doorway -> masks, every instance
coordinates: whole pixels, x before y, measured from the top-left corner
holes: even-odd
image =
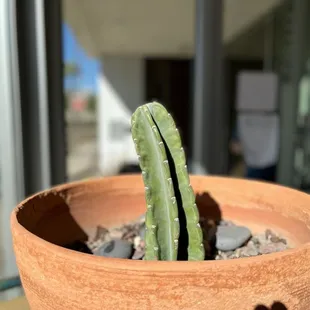
[[[190,150],[190,139],[191,117],[191,103],[192,99],[191,90],[191,73],[192,61],[189,59],[170,59],[148,58],[146,61],[146,73],[145,98],[147,102],[153,101],[157,101],[163,104],[169,111],[172,114],[181,135],[183,145],[188,157]]]

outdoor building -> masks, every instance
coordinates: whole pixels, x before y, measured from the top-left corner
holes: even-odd
[[[259,70],[263,72],[275,72],[278,78],[277,111],[281,121],[280,156],[278,168],[278,182],[293,186],[301,186],[303,176],[298,172],[306,169],[306,155],[300,154],[295,143],[295,131],[297,122],[299,78],[305,73],[308,46],[307,31],[309,16],[309,5],[307,1],[275,0],[258,1],[254,0],[214,1],[196,1],[188,1],[169,0],[150,3],[143,1],[90,1],[87,5],[82,1],[66,0],[64,8],[65,19],[72,28],[78,39],[88,53],[101,59],[102,63],[102,72],[98,79],[99,92],[98,113],[98,135],[99,163],[102,174],[115,174],[121,165],[127,162],[136,162],[136,157],[129,129],[130,116],[134,109],[145,101],[158,100],[162,102],[171,110],[182,132],[184,143],[192,160],[212,173],[228,173],[229,168],[228,143],[229,135],[232,130],[236,114],[236,91],[238,73],[247,70]],[[195,104],[195,78],[200,75],[194,66],[194,54],[199,62],[208,65],[209,75],[198,85],[206,85],[208,92],[204,101],[217,102],[216,107],[206,108],[202,117],[204,136],[202,141],[196,136],[197,144],[206,144],[208,148],[226,154],[221,160],[218,156],[209,155],[207,150],[202,151],[204,156],[193,154],[193,116]],[[221,145],[217,146],[208,137],[208,131],[215,131]],[[221,129],[212,123],[212,119],[222,119]],[[218,79],[214,73],[219,67],[222,72],[222,79]],[[207,29],[200,31],[201,22]],[[222,68],[216,64],[223,60]],[[222,41],[218,40],[217,36],[222,36]],[[204,102],[205,106],[212,103]]]

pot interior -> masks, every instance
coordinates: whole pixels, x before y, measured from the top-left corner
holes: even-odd
[[[85,241],[95,234],[97,226],[109,227],[116,226],[132,221],[143,215],[146,209],[144,194],[144,188],[141,176],[137,175],[130,176],[126,175],[64,185],[34,196],[18,207],[16,216],[19,224],[35,235],[49,242],[59,245],[65,245],[77,240]],[[274,185],[257,182],[224,178],[192,176],[191,183],[197,195],[196,200],[201,216],[214,220],[227,219],[240,224],[244,224],[255,232],[259,232],[269,228],[280,234],[288,240],[291,247],[300,245],[310,241],[310,200],[308,195],[294,190]]]

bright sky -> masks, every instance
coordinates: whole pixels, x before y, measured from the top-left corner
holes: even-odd
[[[66,78],[64,82],[66,89],[78,88],[79,90],[84,89],[91,90],[92,92],[96,92],[96,77],[100,69],[100,63],[95,59],[89,58],[85,52],[76,40],[71,30],[67,24],[63,24],[63,52],[64,62],[73,62],[80,66],[81,71],[81,75],[79,79],[73,78]]]

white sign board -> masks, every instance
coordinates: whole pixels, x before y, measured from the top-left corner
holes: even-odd
[[[237,100],[236,105],[237,111],[266,112],[277,110],[278,78],[276,74],[272,73],[265,72],[259,71],[243,71],[238,75],[237,84]]]
[[[279,153],[279,116],[275,114],[265,115],[242,114],[238,116],[238,130],[243,149],[245,161],[247,165],[257,168],[264,168],[274,164],[277,162]]]

